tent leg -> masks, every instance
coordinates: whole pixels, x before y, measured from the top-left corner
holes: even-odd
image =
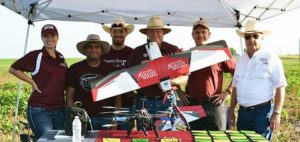
[[[20,97],[22,86],[22,80],[20,80],[18,91],[18,93],[16,105],[14,120],[14,124],[12,138],[12,142],[15,142],[14,138],[15,138],[16,129],[17,121],[18,113],[19,103]],[[27,54],[26,53],[28,43],[29,33],[30,28],[30,24],[28,24],[27,28],[26,37],[24,49],[23,55]]]
[[[241,55],[243,55],[244,54],[243,41],[241,37],[240,38],[240,45]]]

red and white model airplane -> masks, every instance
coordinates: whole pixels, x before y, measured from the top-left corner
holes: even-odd
[[[97,78],[91,81],[91,85],[92,91],[93,101],[98,101],[132,91],[155,84],[161,83],[164,79],[172,79],[177,77],[181,75],[186,75],[192,72],[206,67],[232,58],[231,53],[225,41],[221,39],[221,41],[214,42],[206,45],[193,48],[187,51],[182,52],[178,53],[168,56],[159,56],[155,59],[148,62],[137,65],[133,67],[116,71],[111,73],[104,77]]]

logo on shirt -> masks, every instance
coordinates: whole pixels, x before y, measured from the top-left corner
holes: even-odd
[[[63,55],[59,55],[60,59],[61,59],[65,62],[58,64],[63,67],[67,67],[67,65],[66,60],[65,60]]]
[[[260,58],[260,61],[264,64],[269,64],[269,59],[267,58]]]
[[[80,82],[79,80],[80,85],[82,88],[83,89],[90,92],[91,91],[90,80],[94,79],[102,75],[96,74],[85,74],[80,77]]]
[[[109,64],[113,65],[113,66],[118,68],[125,67],[127,60],[117,59],[103,59],[103,61]]]

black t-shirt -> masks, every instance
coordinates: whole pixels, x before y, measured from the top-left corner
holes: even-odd
[[[114,106],[114,98],[110,98],[103,100],[95,102],[93,102],[90,85],[90,80],[95,78],[98,77],[106,75],[116,69],[113,66],[109,65],[104,62],[101,62],[100,66],[96,67],[90,67],[86,61],[87,60],[84,60],[74,64],[69,68],[68,73],[67,82],[67,86],[75,88],[74,102],[75,101],[79,101],[83,103],[83,108],[87,111],[90,116],[97,116],[101,110],[102,106]]]
[[[111,65],[117,68],[118,69],[120,69],[125,68],[125,67],[127,63],[128,58],[133,50],[133,49],[127,46],[126,45],[123,49],[119,50],[114,50],[112,47],[111,50],[106,54],[104,54],[102,58],[105,63],[106,61],[106,63]]]

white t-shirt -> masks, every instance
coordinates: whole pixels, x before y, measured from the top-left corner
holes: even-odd
[[[233,81],[233,85],[237,90],[237,100],[240,105],[245,106],[251,106],[259,104],[267,101],[273,98],[275,93],[275,89],[283,86],[287,86],[287,82],[285,77],[283,68],[282,63],[279,57],[274,55],[271,53],[262,49],[255,52],[251,60],[246,52],[243,56],[241,56],[236,65],[236,69],[234,75]]]

